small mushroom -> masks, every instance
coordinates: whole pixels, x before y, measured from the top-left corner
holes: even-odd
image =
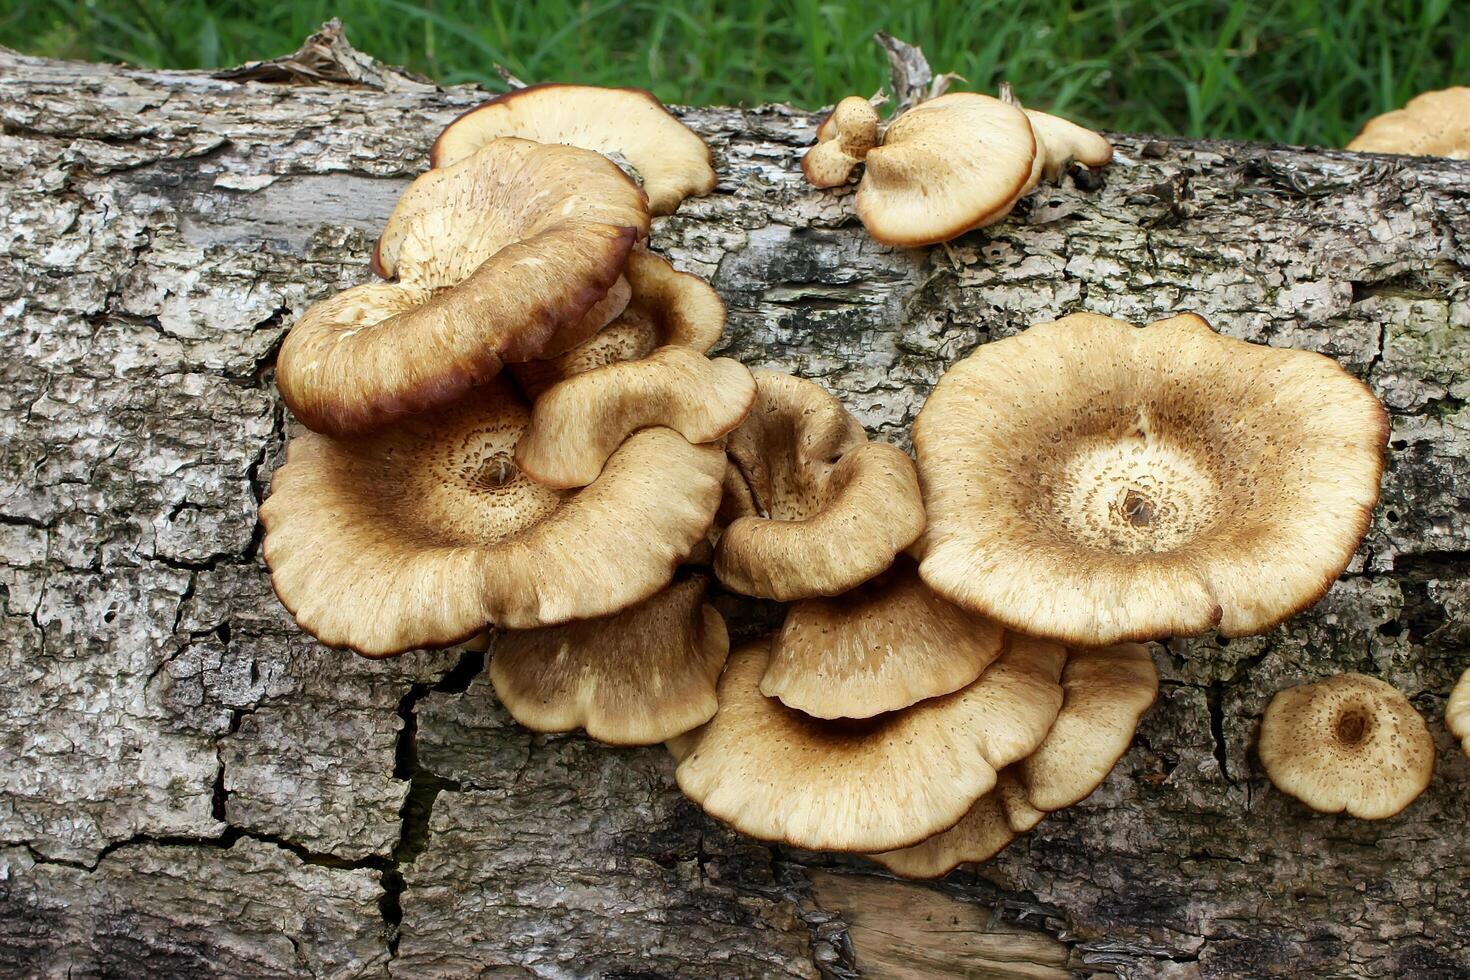
[[[537,732],[567,732],[582,727],[592,739],[615,745],[649,745],[684,734],[711,719],[716,709],[715,686],[728,652],[728,638],[723,618],[705,599],[707,578],[695,575],[678,582],[644,602],[614,615],[534,630],[504,632],[498,637],[489,667],[489,677],[502,704],[520,724]]]
[[[1113,148],[1109,141],[1097,133],[1063,118],[1031,109],[1024,109],[1025,113],[1032,126],[1036,140],[1042,176],[1052,182],[1058,181],[1066,167],[1074,161],[1094,169],[1107,165],[1113,158]]]
[[[454,645],[490,625],[525,629],[611,614],[648,598],[668,585],[676,566],[704,539],[719,502],[725,459],[717,446],[692,446],[671,429],[651,428],[636,433],[613,454],[596,482],[577,492],[561,492],[533,482],[513,463],[516,444],[529,421],[530,407],[506,379],[496,378],[445,410],[413,416],[384,433],[344,441],[307,432],[293,439],[259,515],[266,529],[263,551],[278,595],[303,628],[326,644],[384,657],[415,648]]]
[[[1395,816],[1415,800],[1429,784],[1434,764],[1434,742],[1422,718],[1400,691],[1382,680],[1350,672],[1281,691],[1271,701],[1262,720],[1258,752],[1267,773],[1275,787],[1321,813],[1346,812],[1355,818],[1375,820]]]
[[[1447,728],[1453,736],[1462,740],[1462,748],[1467,757],[1470,757],[1470,669],[1466,669],[1450,694],[1445,711],[1445,719]]]
[[[736,518],[723,532],[716,548],[714,571],[725,586],[748,595],[785,601],[839,594],[879,574],[923,532],[924,520],[914,465],[897,446],[868,442],[865,432],[836,399],[812,382],[771,371],[754,371],[758,397],[746,420],[728,436],[727,451],[749,487],[757,513]]]
[[[498,96],[458,117],[440,134],[431,151],[431,167],[447,167],[463,159],[494,138],[519,137],[543,143],[573,145],[621,159],[638,172],[653,215],[672,214],[685,197],[709,194],[717,183],[708,148],[701,138],[671,114],[651,92],[634,88],[611,88],[553,83],[527,86]]]
[[[1039,151],[1031,123],[1023,111],[999,99],[972,93],[952,93],[924,102],[898,116],[888,127],[881,145],[870,150],[864,158],[865,172],[855,198],[856,211],[873,239],[885,243],[911,247],[938,243],[1004,219],[1028,188]]]
[[[403,195],[380,240],[379,263],[400,281],[356,286],[308,308],[288,334],[277,361],[277,386],[297,418],[312,430],[343,437],[367,433],[404,416],[445,406],[499,373],[505,363],[546,355],[580,343],[604,323],[608,308],[587,316],[613,292],[634,241],[648,232],[648,216],[641,193],[614,165],[591,151],[501,139],[453,167],[420,176]]]
[[[760,685],[762,693],[817,718],[866,718],[957,691],[974,681],[1001,652],[1005,633],[997,623],[954,606],[933,593],[920,579],[913,560],[901,555],[892,568],[871,581],[838,596],[802,600],[791,607],[773,646],[771,659]]]
[[[1470,159],[1470,87],[1461,86],[1421,94],[1410,100],[1406,106],[1371,119],[1346,148],[1355,151],[1443,157],[1461,160]]]
[[[1014,774],[1014,766],[1000,772],[995,787],[972,806],[956,825],[909,847],[865,855],[893,873],[905,878],[930,879],[942,877],[962,864],[989,860],[1033,827],[1045,814],[1029,806],[1025,790]]]
[[[770,639],[750,643],[732,653],[718,687],[719,709],[689,742],[675,742],[671,750],[684,755],[675,773],[681,790],[710,814],[753,837],[815,850],[877,852],[909,846],[957,823],[979,798],[994,787],[998,770],[1032,752],[1054,720],[1063,698],[1058,681],[1066,652],[1056,644],[1016,637],[1005,653],[968,687],[947,696],[923,701],[904,710],[860,721],[816,719],[759,694],[759,684],[769,661]]]
[[[1219,335],[1200,317],[1188,313],[1139,328],[1100,315],[1076,314],[983,346],[945,372],[914,423],[913,436],[929,522],[922,548],[921,576],[939,595],[1018,630],[1084,647],[1197,634],[1216,627],[1227,637],[1262,632],[1317,601],[1347,565],[1367,528],[1378,495],[1388,431],[1387,414],[1367,386],[1322,354],[1250,344]]]
[[[802,158],[802,170],[808,182],[816,188],[831,188],[847,183],[853,171],[871,149],[878,144],[879,114],[870,101],[856,95],[842,99],[818,129],[817,142]]]

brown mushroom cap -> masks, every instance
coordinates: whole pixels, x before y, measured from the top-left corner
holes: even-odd
[[[328,644],[382,657],[415,648],[453,645],[491,624],[523,629],[610,614],[648,598],[668,584],[676,566],[705,535],[719,502],[724,456],[716,446],[692,446],[671,429],[653,428],[636,433],[609,460],[598,480],[578,492],[561,492],[536,484],[514,467],[513,452],[530,416],[530,408],[506,380],[495,379],[448,409],[409,418],[385,433],[343,441],[308,433],[291,441],[286,464],[275,474],[271,495],[259,511],[266,530],[264,553],[277,593],[304,629]]]
[[[1454,159],[1470,159],[1470,87],[1461,86],[1420,94],[1401,109],[1392,111],[1371,119],[1346,148],[1355,151],[1443,157]]]
[[[277,384],[289,407],[308,428],[338,436],[358,435],[379,428],[401,416],[445,406],[497,374],[505,364],[579,344],[609,311],[604,302],[615,286],[634,240],[648,229],[642,194],[607,160],[587,151],[504,139],[455,166],[419,177],[404,195],[385,229],[380,253],[401,281],[355,287],[310,307],[289,332],[277,362]],[[603,311],[587,317],[600,302]]]
[[[685,197],[707,195],[717,183],[708,148],[702,139],[670,113],[654,95],[642,89],[540,83],[503,94],[461,115],[440,134],[431,151],[431,167],[447,167],[466,157],[491,140],[500,137],[519,137],[547,144],[568,144],[623,159],[639,173],[653,215],[671,214]]]
[[[501,702],[520,724],[537,732],[564,732],[583,727],[591,738],[613,745],[649,745],[678,736],[708,721],[716,709],[715,686],[730,647],[724,621],[714,607],[704,601],[707,578],[692,575],[642,603],[610,616],[528,631],[512,631],[500,634],[489,667],[489,677]]]
[[[715,572],[724,585],[744,594],[787,601],[841,593],[879,574],[922,533],[924,519],[913,462],[895,446],[867,442],[864,431],[835,398],[814,383],[775,372],[755,371],[758,396],[747,420],[728,437],[727,452],[745,478],[759,514],[736,518],[725,530],[716,549]]]
[[[881,145],[866,153],[864,174],[855,201],[856,211],[870,234],[876,241],[905,246],[934,244],[998,221],[1008,214],[1025,189],[1037,156],[1037,142],[1024,111],[1000,100],[975,93],[954,93],[929,100],[903,113],[888,126]]]
[[[1470,669],[1466,669],[1450,694],[1445,711],[1445,719],[1447,727],[1451,734],[1462,740],[1462,748],[1466,755],[1470,758]]]
[[[1105,779],[1130,746],[1141,715],[1152,705],[1158,690],[1157,672],[1147,649],[1139,644],[1124,644],[1104,649],[1070,649],[1061,681],[1065,696],[1058,718],[1038,749],[1016,766],[1030,803],[1036,810],[1048,812],[1070,806],[1088,797]]]
[[[817,142],[803,157],[801,167],[808,182],[818,188],[836,187],[847,182],[855,168],[878,142],[879,114],[868,100],[857,96],[849,96],[841,101],[818,129]]]
[[[915,879],[932,879],[942,877],[962,864],[989,860],[1035,825],[1044,814],[1029,808],[1025,800],[1026,792],[1009,768],[999,774],[996,787],[977,801],[956,825],[909,847],[865,855],[898,876]],[[1016,826],[1013,822],[1024,822],[1025,826]]]
[[[1369,388],[1328,358],[1311,352],[1253,345],[1216,334],[1198,315],[1186,314],[1138,328],[1103,316],[1076,314],[979,348],[944,374],[912,427],[929,520],[920,575],[943,597],[1019,630],[1085,647],[1198,633],[1216,627],[1229,637],[1264,631],[1316,601],[1346,567],[1367,527],[1378,493],[1388,429],[1386,413]]]
[[[1112,161],[1113,148],[1109,141],[1099,134],[1063,118],[1031,109],[1024,109],[1025,113],[1032,126],[1037,143],[1038,157],[1042,162],[1042,172],[1047,180],[1057,181],[1066,167],[1074,161],[1091,168],[1103,167]]]
[[[957,823],[974,802],[994,786],[998,769],[1032,752],[1055,718],[1062,697],[1058,679],[1066,653],[1056,644],[1018,639],[976,682],[953,694],[919,703],[905,710],[862,721],[821,721],[761,695],[758,688],[769,658],[770,639],[750,643],[732,654],[718,686],[719,709],[691,746],[676,744],[674,751],[686,752],[675,774],[681,790],[713,816],[754,837],[816,850],[875,852],[905,847]]]
[[[1261,761],[1275,787],[1321,813],[1345,812],[1360,819],[1383,819],[1401,812],[1428,787],[1434,765],[1434,743],[1422,718],[1400,691],[1379,679],[1350,672],[1281,691],[1272,700],[1263,717],[1258,748]]]
[[[866,718],[959,690],[974,681],[1001,652],[1005,633],[996,622],[968,612],[938,597],[920,580],[913,560],[901,556],[886,573],[837,597],[806,599],[792,606],[773,645],[772,656],[760,686],[762,693],[817,718]]]
[[[635,430],[656,425],[674,429],[692,443],[709,443],[721,439],[743,421],[756,398],[755,382],[745,366],[730,358],[710,359],[688,348],[669,346],[638,360],[612,363],[561,381],[536,400],[529,428],[516,447],[516,461],[532,479],[557,489],[584,486],[596,479],[607,459]]]

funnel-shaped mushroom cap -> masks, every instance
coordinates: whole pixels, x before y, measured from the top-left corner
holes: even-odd
[[[999,220],[1009,213],[1029,181],[1037,155],[1037,145],[1030,121],[1021,109],[994,98],[972,93],[954,93],[935,98],[906,111],[889,125],[881,145],[866,153],[865,170],[854,206],[872,238],[889,244],[915,246],[938,243]]]
[[[680,789],[713,816],[754,837],[817,850],[871,852],[908,846],[956,823],[976,800],[994,786],[997,770],[1034,750],[1055,718],[1062,696],[1058,680],[1066,653],[1057,644],[1018,641],[974,683],[955,694],[918,703],[905,710],[861,721],[815,719],[760,694],[759,684],[768,664],[770,640],[761,640],[733,652],[718,686],[719,709],[691,746],[676,745],[685,754],[676,774]]]
[[[403,196],[380,241],[379,255],[401,282],[358,286],[314,305],[295,324],[279,353],[277,385],[290,408],[307,427],[339,437],[375,430],[401,416],[445,406],[497,374],[504,364],[553,352],[584,341],[617,307],[606,305],[635,239],[648,229],[641,193],[608,161],[588,151],[501,140],[454,167],[420,176]]]
[[[1062,678],[1065,700],[1055,723],[1039,748],[1018,765],[1019,776],[1026,788],[1030,804],[1040,811],[1054,811],[1075,804],[1093,793],[1128,749],[1142,714],[1152,705],[1158,690],[1157,672],[1146,647],[1136,644],[1124,644],[1104,649],[1070,649]]]
[[[818,188],[835,187],[847,182],[853,170],[877,143],[880,118],[877,111],[868,100],[857,96],[851,96],[842,100],[819,128],[817,134],[818,142],[803,157],[802,170],[809,183]]]
[[[755,383],[748,369],[732,358],[711,359],[686,347],[663,347],[643,359],[611,363],[560,382],[536,399],[530,426],[517,447],[516,461],[531,478],[554,488],[584,486],[596,479],[608,457],[636,430],[649,426],[665,426],[679,432],[689,443],[709,443],[721,439],[743,421],[756,397]]]
[[[614,615],[534,630],[507,632],[499,636],[489,668],[490,679],[501,702],[519,723],[538,732],[563,732],[582,728],[594,739],[614,745],[648,745],[678,736],[706,722],[716,711],[715,687],[729,648],[723,617],[704,600],[707,579],[696,576],[680,581],[642,603]]]
[[[1470,758],[1470,669],[1466,669],[1450,695],[1445,712],[1446,725],[1451,734],[1462,740],[1462,747],[1466,755]]]
[[[1196,633],[1215,627],[1228,636],[1262,632],[1316,601],[1347,565],[1366,529],[1378,492],[1388,428],[1385,411],[1367,387],[1324,355],[1250,344],[1218,335],[1200,317],[1186,314],[1138,328],[1103,316],[1077,314],[980,347],[945,373],[914,424],[913,435],[929,518],[921,576],[944,597],[1023,631],[1086,647]]]
[[[989,860],[1035,825],[1044,814],[1029,808],[1025,801],[1025,791],[1008,768],[999,774],[996,787],[977,801],[956,825],[907,848],[865,855],[893,873],[906,878],[931,879],[942,877],[962,864]],[[1014,826],[1012,821],[1019,813],[1027,826]]]
[[[861,427],[832,396],[812,382],[769,371],[756,371],[757,399],[746,421],[728,437],[727,450],[750,488],[758,514],[737,518],[725,531],[716,549],[715,572],[725,586],[745,594],[786,601],[841,593],[879,574],[923,531],[924,515],[912,460],[895,446],[868,442]]]
[[[1031,123],[1037,144],[1038,156],[1042,161],[1042,172],[1047,180],[1057,181],[1066,167],[1074,160],[1090,168],[1103,167],[1112,161],[1113,148],[1109,141],[1097,133],[1063,118],[1027,108],[1025,113]]]
[[[1434,743],[1423,720],[1404,695],[1385,681],[1351,672],[1279,692],[1267,708],[1262,723],[1258,751],[1269,778],[1278,789],[1323,813],[1344,812],[1361,819],[1385,819],[1402,811],[1427,788],[1433,771]]]
[[[1470,159],[1470,87],[1453,87],[1443,90],[1424,93],[1411,100],[1403,109],[1395,110],[1371,119],[1346,148],[1357,151],[1445,157],[1453,159]]]
[[[967,612],[935,595],[920,579],[913,561],[901,555],[892,568],[873,580],[839,596],[804,600],[792,606],[774,643],[771,661],[761,683],[761,693],[818,718],[866,718],[956,691],[974,681],[1001,652],[1005,632],[995,621]]]
[[[518,137],[546,144],[567,144],[619,158],[638,172],[653,215],[671,214],[685,197],[707,195],[717,183],[708,148],[696,134],[672,115],[655,96],[645,90],[560,84],[537,84],[509,92],[461,115],[442,132],[431,151],[431,166],[448,167],[497,137]]]
[[[344,441],[306,433],[294,439],[260,514],[266,529],[264,552],[277,593],[304,629],[325,642],[376,657],[463,641],[491,623],[511,628],[529,628],[609,614],[642,601],[666,586],[678,564],[705,535],[718,505],[725,457],[716,446],[692,446],[668,428],[638,432],[615,453],[595,483],[575,493],[559,492],[532,482],[513,465],[514,448],[529,419],[530,408],[507,382],[498,378],[447,410],[414,417],[379,435]]]

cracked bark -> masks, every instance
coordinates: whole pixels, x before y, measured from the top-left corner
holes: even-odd
[[[0,56],[0,313],[6,348],[0,397],[0,639],[0,975],[85,976],[125,974],[145,960],[154,975],[369,976],[739,976],[890,975],[894,956],[922,946],[927,970],[1082,971],[1130,975],[1450,975],[1470,970],[1467,762],[1442,729],[1443,700],[1470,647],[1470,340],[1470,164],[1223,143],[1117,137],[1120,158],[1096,189],[1045,188],[1004,224],[935,250],[895,251],[869,242],[842,195],[808,190],[794,165],[817,120],[784,107],[685,110],[684,118],[712,143],[722,181],[716,193],[655,224],[654,246],[715,284],[732,306],[725,354],[814,377],[840,395],[876,436],[900,442],[930,385],[950,360],[1036,320],[1084,308],[1137,321],[1194,308],[1233,335],[1325,351],[1368,380],[1395,413],[1385,496],[1359,558],[1319,607],[1263,638],[1178,641],[1156,648],[1164,688],[1133,749],[1101,790],[982,867],[929,886],[898,885],[861,861],[768,848],[712,824],[676,794],[661,750],[627,751],[519,730],[495,703],[475,655],[449,651],[372,663],[324,650],[299,633],[269,593],[254,514],[289,427],[270,380],[283,328],[314,299],[366,279],[370,239],[444,123],[483,95],[469,88],[286,86]],[[1277,688],[1344,669],[1367,670],[1405,689],[1428,719],[1442,752],[1430,792],[1401,816],[1377,825],[1312,815],[1270,789],[1251,750],[1261,710]],[[874,907],[928,919],[879,929]]]

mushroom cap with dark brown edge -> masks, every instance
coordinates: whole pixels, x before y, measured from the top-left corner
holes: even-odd
[[[649,428],[634,435],[609,460],[598,480],[577,492],[562,492],[536,484],[514,467],[514,449],[530,418],[530,407],[505,379],[495,379],[447,409],[412,417],[382,434],[343,441],[306,432],[293,440],[260,513],[266,532],[263,550],[278,596],[304,629],[326,644],[377,657],[465,641],[489,624],[524,629],[610,614],[642,601],[666,586],[680,562],[706,534],[719,501],[725,459],[717,446],[692,446],[671,429]]]
[[[1348,150],[1422,156],[1435,156],[1461,160],[1470,159],[1470,87],[1459,86],[1420,94],[1408,102],[1406,106],[1371,119],[1347,146]]]
[[[1388,818],[1401,812],[1426,789],[1432,776],[1435,744],[1422,718],[1402,693],[1383,680],[1350,672],[1281,691],[1272,700],[1263,716],[1258,747],[1261,762],[1275,787],[1321,813],[1347,812],[1352,817],[1374,820]]]
[[[1028,809],[1025,803],[1025,790],[1014,775],[1013,767],[999,772],[996,787],[979,799],[954,826],[909,847],[885,852],[871,853],[866,856],[898,876],[913,879],[934,879],[942,877],[961,865],[989,860],[1034,826],[1044,814]],[[1037,816],[1024,827],[1013,826],[1012,821],[1018,812]]]
[[[838,103],[834,110],[818,129],[817,142],[803,157],[801,167],[808,182],[816,188],[836,187],[847,182],[853,171],[871,149],[878,144],[879,114],[868,100],[858,96],[849,96]]]
[[[1141,328],[1094,314],[1076,314],[980,347],[943,375],[912,427],[928,518],[921,575],[940,595],[1018,630],[1085,647],[1197,634],[1216,627],[1227,637],[1263,632],[1317,601],[1346,567],[1366,530],[1378,495],[1388,431],[1387,414],[1367,386],[1324,355],[1252,344],[1219,335],[1199,316],[1185,313]]]
[[[691,349],[673,346],[661,348],[644,358],[609,364],[561,381],[536,399],[530,425],[515,449],[517,464],[533,479],[545,485],[562,489],[587,485],[596,479],[608,457],[635,431],[650,426],[667,426],[695,444],[716,442],[741,423],[756,398],[755,384],[747,367],[730,358],[711,359]]]
[[[1016,642],[971,685],[945,697],[926,700],[904,710],[860,721],[815,719],[760,694],[758,685],[768,665],[770,638],[745,645],[731,655],[718,687],[719,707],[713,719],[700,729],[692,745],[677,744],[674,750],[686,752],[675,773],[680,789],[710,814],[749,836],[815,850],[873,852],[906,847],[957,823],[974,802],[994,787],[998,769],[1032,752],[1054,720],[1062,698],[1058,680],[1066,654],[1059,645],[1036,641]]]
[[[1447,728],[1453,736],[1462,740],[1462,748],[1467,757],[1470,757],[1470,668],[1461,675],[1458,682],[1451,692],[1445,710],[1445,720]]]
[[[679,581],[645,601],[615,615],[526,631],[509,631],[499,634],[489,666],[489,677],[502,704],[521,725],[538,732],[566,732],[582,727],[592,739],[615,745],[651,745],[678,736],[707,722],[716,710],[716,684],[730,647],[723,618],[705,599],[707,578],[695,575]]]
[[[1070,649],[1061,679],[1065,699],[1056,721],[1039,748],[1015,767],[1032,806],[1047,813],[1073,805],[1089,796],[1105,779],[1130,746],[1139,721],[1157,697],[1158,673],[1146,647],[1138,644],[1123,644],[1111,647],[1094,649]]]
[[[996,622],[961,609],[937,596],[920,580],[913,560],[901,555],[887,572],[841,595],[803,600],[791,606],[773,644],[771,660],[761,682],[761,692],[807,714],[820,718],[866,718],[956,691],[974,681],[1002,651],[1005,630]]]
[[[757,401],[746,420],[727,437],[727,452],[747,482],[758,514],[736,518],[725,530],[716,549],[715,572],[724,586],[747,595],[787,601],[841,593],[879,574],[923,532],[924,518],[914,466],[907,455],[892,445],[866,442],[866,434],[836,399],[812,382],[769,371],[756,371]]]
[[[709,194],[717,183],[708,147],[701,138],[671,114],[651,92],[635,88],[615,88],[551,83],[528,86],[499,96],[459,116],[440,134],[431,151],[431,167],[447,167],[466,157],[492,139],[514,136],[543,143],[572,145],[621,159],[638,172],[653,215],[672,214],[685,197]]]
[[[1037,144],[1038,156],[1042,161],[1042,172],[1047,180],[1056,182],[1069,164],[1076,162],[1091,168],[1099,168],[1111,162],[1114,148],[1107,139],[1095,132],[1061,117],[1031,109],[1024,109],[1025,113],[1032,126]]]
[[[606,310],[589,320],[588,314],[613,291],[635,239],[648,228],[641,194],[610,162],[588,151],[509,140],[494,143],[455,167],[422,176],[406,192],[385,236],[395,228],[394,261],[399,282],[356,286],[310,307],[289,332],[277,361],[277,384],[289,407],[306,427],[335,436],[361,435],[406,415],[442,407],[498,374],[504,365],[576,346],[602,325]]]
[[[992,97],[971,93],[951,93],[922,103],[901,114],[888,127],[881,145],[870,150],[864,158],[865,170],[855,198],[856,209],[870,236],[879,242],[910,247],[939,243],[1002,219],[1019,199],[1031,175],[1038,151],[1032,127],[1023,110]]]

